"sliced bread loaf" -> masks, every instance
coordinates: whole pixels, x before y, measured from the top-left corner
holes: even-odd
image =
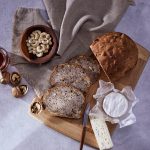
[[[76,119],[81,117],[84,107],[85,100],[84,96],[81,91],[77,89],[72,86],[66,85],[64,85],[60,84],[62,85],[57,85],[50,89],[45,93],[43,97],[43,102],[45,103],[47,110],[52,114],[50,115],[57,116],[71,118],[76,118]]]
[[[85,69],[85,70],[89,75],[93,82],[97,80],[99,78],[100,72],[100,66],[98,62],[95,57],[96,56],[91,56],[79,55],[81,56],[77,56],[71,59],[71,61],[70,59],[68,63],[70,64],[74,64],[81,65],[82,68]]]
[[[83,68],[81,66],[74,64],[61,64],[59,65],[54,68],[50,77],[50,81],[51,85],[54,85],[63,83],[71,85],[79,89],[83,92],[86,92],[90,86],[91,84],[92,83],[90,78]]]

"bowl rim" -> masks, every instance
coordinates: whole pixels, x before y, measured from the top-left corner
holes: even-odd
[[[42,64],[47,62],[51,60],[53,56],[57,53],[58,49],[58,41],[55,33],[52,27],[47,25],[48,26],[44,25],[40,25],[40,24],[38,25],[33,25],[29,27],[24,30],[21,36],[20,43],[20,50],[21,54],[23,57],[24,58],[30,63],[35,64]],[[41,28],[45,29],[46,28],[48,30],[50,30],[53,41],[53,44],[51,49],[49,53],[49,54],[46,55],[46,56],[39,58],[38,58],[35,60],[30,59],[30,58],[25,55],[23,50],[22,49],[23,43],[22,45],[23,41],[24,43],[23,38],[27,31],[35,28]]]
[[[10,62],[10,59],[8,53],[4,48],[0,46],[0,53],[3,55],[4,61],[3,61],[1,66],[0,67],[0,71],[2,72],[6,70],[7,69]]]

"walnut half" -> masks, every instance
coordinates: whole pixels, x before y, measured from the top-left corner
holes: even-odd
[[[19,85],[19,84],[21,81],[21,77],[19,73],[15,72],[13,72],[10,76],[10,80],[11,84],[15,86]]]
[[[35,102],[31,105],[30,110],[33,114],[38,114],[43,110],[45,109],[45,106],[43,102]]]
[[[17,98],[24,96],[27,92],[28,90],[28,86],[26,85],[18,85],[20,86],[13,87],[12,90],[12,95]]]
[[[0,83],[3,84],[8,84],[10,81],[10,73],[6,71],[5,72],[1,72],[0,79]]]

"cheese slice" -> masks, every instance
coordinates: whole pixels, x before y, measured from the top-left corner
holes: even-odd
[[[90,120],[95,136],[100,150],[102,150],[109,149],[113,147],[113,145],[110,135],[108,128],[104,119],[105,118],[99,118],[101,117],[97,118],[92,116],[90,116]]]

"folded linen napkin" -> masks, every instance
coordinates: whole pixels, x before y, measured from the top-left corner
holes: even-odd
[[[18,70],[27,81],[31,85],[35,91],[37,95],[40,95],[43,91],[49,87],[49,82],[48,82],[51,70],[56,64],[62,63],[76,55],[86,53],[90,53],[89,46],[96,37],[101,34],[106,32],[113,31],[124,13],[130,4],[131,2],[128,0],[93,0],[95,1],[87,0],[43,0],[46,8],[46,11],[38,9],[26,8],[18,8],[14,17],[14,25],[13,32],[12,45],[11,64],[16,66]],[[59,42],[58,54],[62,57],[55,56],[50,62],[45,64],[39,65],[30,64],[24,60],[21,56],[19,47],[19,43],[20,37],[22,33],[28,26],[39,24],[47,25],[51,24],[57,35]],[[45,17],[44,13],[47,13],[48,18]]]

